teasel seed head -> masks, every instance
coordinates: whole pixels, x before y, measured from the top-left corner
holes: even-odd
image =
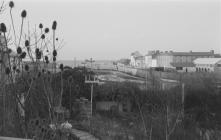
[[[20,56],[21,59],[24,59],[26,56],[26,52],[22,52]]]
[[[26,47],[30,45],[29,40],[27,40],[26,39],[25,44]]]
[[[3,33],[7,32],[7,29],[5,24],[3,23],[1,23],[0,26],[0,31],[4,32]]]
[[[41,36],[41,39],[45,39],[45,35],[43,33]]]
[[[55,50],[53,50],[53,56],[56,57],[57,55],[57,51]]]
[[[56,59],[56,58],[57,57],[53,56],[53,60],[55,63]]]
[[[39,25],[40,30],[41,29],[43,28],[43,24],[41,22]]]
[[[54,30],[56,30],[57,26],[57,22],[55,21],[53,21],[52,28]]]
[[[14,7],[14,2],[12,1],[9,2],[9,7],[12,8]]]
[[[49,28],[45,28],[45,33],[48,33],[49,32]]]
[[[27,14],[26,10],[23,10],[21,14],[21,17],[24,18],[28,15]]]
[[[18,47],[17,50],[17,54],[21,54],[22,52],[22,51],[21,47]]]
[[[29,71],[29,67],[26,63],[25,68],[26,69],[24,70]]]

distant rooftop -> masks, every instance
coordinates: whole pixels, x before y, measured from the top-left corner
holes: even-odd
[[[191,52],[193,51],[185,52],[177,52],[169,51],[161,52],[158,54],[162,55],[166,55],[181,56],[214,56],[214,52],[212,49],[211,51],[205,52]]]
[[[215,64],[219,62],[221,62],[221,58],[198,58],[193,61],[195,64]]]
[[[209,55],[214,55],[214,52],[172,52],[171,54],[175,56],[186,55],[192,55],[196,56]]]
[[[213,50],[206,52],[195,52],[191,51],[187,52],[176,52],[169,50],[171,51],[166,51],[162,52],[162,51],[157,50],[155,51],[147,51],[149,52],[145,55],[147,56],[151,56],[162,55],[166,55],[181,56],[193,56],[191,55],[196,56],[217,56],[218,58],[218,55],[216,54],[214,54],[214,50]]]

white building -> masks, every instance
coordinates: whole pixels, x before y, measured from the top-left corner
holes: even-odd
[[[144,68],[145,66],[145,59],[143,55],[142,55],[137,51],[132,53],[131,54],[130,65],[134,67]]]
[[[148,53],[149,54],[145,55],[145,62],[146,68],[152,68],[150,67],[154,68],[152,67],[157,67],[157,59],[156,58],[158,51],[148,51]]]
[[[197,73],[198,72],[221,72],[221,58],[198,58],[193,61],[195,65]]]

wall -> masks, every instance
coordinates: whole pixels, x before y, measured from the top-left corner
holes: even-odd
[[[123,72],[136,76],[149,79],[152,78],[153,75],[154,77],[159,79],[160,78],[175,79],[173,80],[178,79],[179,79],[179,73],[169,72],[153,71],[154,70],[145,69],[137,68],[133,68],[125,66],[126,67],[122,66],[118,66],[118,70],[122,72]]]
[[[130,60],[130,64],[131,66],[135,66],[136,64],[136,62],[134,56],[131,56]]]
[[[149,55],[146,55],[145,58],[145,66],[148,68],[153,67],[157,67],[157,60],[151,57],[153,56]]]
[[[156,57],[157,61],[157,67],[166,67],[171,68],[172,67],[171,64],[173,61],[173,56],[169,54],[163,54],[159,55]]]
[[[196,72],[196,68],[194,67],[183,67],[183,70],[177,70],[177,72],[186,72],[186,68],[187,70],[187,72]]]
[[[135,68],[134,68],[126,66],[118,66],[118,71],[124,72],[132,75],[137,75],[137,70],[139,69]]]

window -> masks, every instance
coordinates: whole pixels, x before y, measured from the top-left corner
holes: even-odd
[[[183,67],[176,67],[176,70],[183,70]]]
[[[221,67],[221,64],[217,64],[217,67]]]

